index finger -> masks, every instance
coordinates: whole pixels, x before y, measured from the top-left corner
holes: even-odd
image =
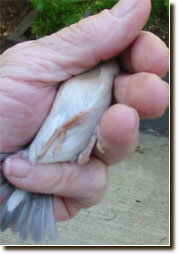
[[[162,77],[168,72],[169,66],[169,51],[165,43],[158,37],[152,33],[150,32],[142,31],[137,37],[135,41],[133,42],[129,48],[128,48],[119,56],[120,64],[125,71],[130,73],[145,72],[154,73],[161,77]]]

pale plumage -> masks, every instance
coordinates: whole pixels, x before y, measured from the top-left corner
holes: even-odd
[[[33,163],[47,163],[71,161],[77,161],[81,163],[87,162],[91,151],[95,143],[96,129],[103,114],[110,104],[112,87],[114,76],[119,73],[119,68],[113,59],[102,63],[93,69],[87,72],[74,77],[60,85],[54,103],[50,112],[32,143],[27,149],[20,152],[25,156]],[[22,239],[26,239],[30,233],[34,241],[42,241],[47,234],[50,239],[55,239],[56,234],[55,223],[52,204],[52,196],[39,194],[28,193],[14,187],[5,180],[1,171],[2,179],[0,189],[0,197],[2,214],[0,217],[1,227],[2,231],[11,226],[13,232],[19,232]]]

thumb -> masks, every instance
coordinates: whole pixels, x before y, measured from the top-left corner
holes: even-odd
[[[12,67],[14,63],[15,68],[8,69],[8,72],[11,77],[27,81],[31,84],[42,84],[53,85],[63,81],[69,78],[73,75],[79,74],[90,69],[99,63],[100,61],[109,59],[119,54],[130,45],[140,32],[147,20],[150,12],[151,5],[149,0],[121,0],[110,10],[105,10],[100,13],[81,20],[77,23],[63,29],[49,36],[47,36],[37,40],[21,43],[11,48],[4,52],[3,57],[8,57],[8,63],[9,61]],[[20,62],[18,72],[16,61],[17,57]],[[6,67],[4,71],[1,66],[1,72],[7,72]]]
[[[68,71],[71,74],[77,74],[86,70],[94,66],[100,61],[109,59],[117,55],[130,45],[130,44],[136,37],[147,21],[151,7],[150,0],[121,0],[110,10],[105,10],[100,13],[81,20],[79,22],[61,30],[51,36],[45,37],[39,40],[43,45],[53,47],[56,51],[60,50],[60,54],[56,55],[63,69]]]

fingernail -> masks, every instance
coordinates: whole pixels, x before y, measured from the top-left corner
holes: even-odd
[[[5,160],[4,169],[6,175],[18,178],[23,178],[27,176],[30,173],[31,169],[31,165],[26,161],[22,159],[10,158],[8,158]]]
[[[130,107],[130,109],[133,113],[134,117],[134,121],[132,122],[134,122],[133,127],[133,129],[137,130],[139,126],[139,124],[140,122],[138,113],[134,108]]]
[[[111,14],[114,16],[118,17],[122,17],[126,15],[133,10],[137,2],[137,0],[120,0],[119,3],[114,6],[111,10]]]
[[[97,142],[96,146],[99,152],[103,154],[107,153],[107,152],[106,148],[105,150],[102,142],[101,132],[100,134],[100,129],[98,126],[97,130],[97,134],[98,138],[97,136]]]

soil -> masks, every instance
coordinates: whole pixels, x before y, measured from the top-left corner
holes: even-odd
[[[14,30],[27,15],[30,11],[31,9],[31,5],[29,1],[27,0],[1,0],[0,3],[0,47],[2,47],[5,39],[9,34],[11,34]]]
[[[27,15],[31,10],[32,8],[30,3],[29,0],[1,0],[0,3],[0,49],[2,49],[3,45],[3,43],[8,35],[12,33],[14,30]],[[169,46],[169,26],[168,22],[166,18],[155,18],[154,22],[147,28],[144,30],[148,30],[156,34]],[[30,37],[29,39],[34,39]]]
[[[152,32],[157,35],[165,42],[168,47],[169,47],[169,23],[167,19],[168,18],[165,18],[161,17],[163,18],[156,17],[155,19],[154,17],[152,24],[145,28],[144,30],[146,30]]]

